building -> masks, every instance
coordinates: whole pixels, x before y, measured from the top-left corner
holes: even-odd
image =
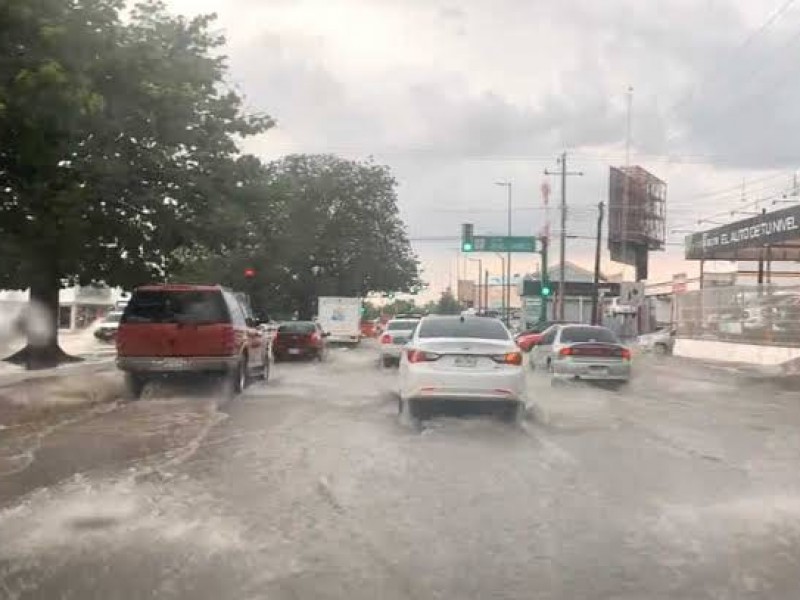
[[[65,330],[74,330],[86,328],[98,319],[103,317],[116,306],[118,302],[125,300],[127,294],[119,288],[112,288],[105,286],[74,286],[60,290],[59,299],[59,328]],[[14,313],[25,307],[29,300],[29,291],[0,290],[0,312],[7,313]]]
[[[595,292],[594,273],[568,261],[565,264],[565,280],[564,319],[571,322],[583,322],[587,323],[592,321],[592,301]],[[521,294],[524,306],[525,321],[530,324],[540,321],[541,299],[539,294],[541,275],[538,271],[524,277],[520,283],[519,293]],[[556,320],[558,312],[558,292],[560,280],[560,269],[558,265],[552,265],[548,272],[548,280],[553,293],[552,299],[549,304],[547,318]],[[606,277],[601,274],[599,290],[600,296],[619,296],[620,284],[607,281]]]

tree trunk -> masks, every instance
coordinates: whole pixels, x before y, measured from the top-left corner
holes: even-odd
[[[58,345],[58,321],[60,280],[57,268],[52,265],[40,265],[31,281],[29,305],[25,314],[23,325],[27,338],[27,346],[5,360],[14,364],[23,365],[29,370],[52,368],[66,362],[77,362],[83,359],[68,355]]]

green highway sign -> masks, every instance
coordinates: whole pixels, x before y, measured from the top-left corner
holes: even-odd
[[[478,252],[503,252],[534,253],[539,251],[536,237],[530,236],[483,236],[475,235],[473,238],[473,251]]]

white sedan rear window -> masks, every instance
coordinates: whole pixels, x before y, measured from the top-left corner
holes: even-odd
[[[492,318],[478,317],[460,318],[455,317],[451,318],[435,318],[423,320],[420,326],[418,338],[470,338],[500,340],[506,340],[510,339],[507,331],[500,321]]]

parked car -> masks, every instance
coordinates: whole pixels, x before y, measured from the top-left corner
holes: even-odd
[[[125,372],[130,392],[138,398],[146,382],[156,376],[179,373],[204,373],[222,376],[231,381],[234,392],[241,392],[252,379],[268,380],[270,368],[270,355],[266,338],[253,317],[230,290],[216,285],[169,285],[146,285],[135,290],[121,318],[116,341],[118,357],[117,366]]]
[[[497,319],[473,316],[427,316],[420,321],[406,347],[401,354],[400,373],[400,411],[417,417],[427,401],[455,400],[478,401],[494,401],[503,406],[514,421],[523,415],[526,399],[526,371],[523,367],[523,357],[505,326]]]
[[[115,340],[118,329],[123,313],[122,311],[112,311],[107,315],[103,321],[98,324],[93,333],[94,337],[99,340],[105,342],[111,342]]]
[[[389,367],[393,365],[399,365],[401,354],[403,350],[413,333],[420,320],[419,318],[396,318],[389,321],[386,325],[386,329],[380,338],[380,359],[384,367]]]
[[[278,328],[273,340],[273,353],[276,360],[285,360],[291,358],[301,358],[323,360],[327,354],[327,342],[328,334],[323,331],[319,323],[311,321],[291,321],[282,323]]]
[[[616,334],[607,328],[599,326],[581,325],[555,325],[545,331],[540,341],[532,350],[530,361],[532,368],[549,373],[553,385],[572,379],[607,382],[618,385],[627,384],[631,375],[631,351],[621,343]]]
[[[671,327],[664,327],[650,333],[642,335],[638,337],[638,343],[641,349],[647,352],[652,352],[659,355],[671,355],[673,351],[675,343],[676,330]]]
[[[556,324],[566,323],[566,321],[545,321],[538,323],[529,329],[519,334],[515,338],[518,346],[525,352],[529,352],[534,345],[538,343],[542,336],[543,332],[553,325]]]

